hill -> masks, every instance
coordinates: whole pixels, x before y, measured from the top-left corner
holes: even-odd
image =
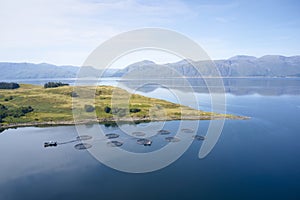
[[[87,66],[82,68],[75,66],[58,66],[50,64],[44,63],[39,64],[27,63],[18,63],[0,62],[0,67],[1,71],[0,76],[0,80],[7,80],[30,79],[57,79],[72,78],[76,78],[78,71],[82,70],[80,74],[84,77],[96,77],[103,72],[92,67]],[[111,74],[116,72],[114,70],[106,72],[106,76],[110,76]]]

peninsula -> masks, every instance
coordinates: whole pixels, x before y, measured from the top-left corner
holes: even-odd
[[[111,123],[117,121],[121,121],[128,122],[133,121],[135,122],[148,121],[183,120],[208,120],[225,118],[228,119],[247,119],[247,117],[225,114],[221,114],[196,110],[189,107],[169,102],[164,100],[151,98],[136,94],[130,94],[125,90],[111,86],[84,86],[95,90],[95,99],[90,102],[88,101],[84,104],[80,105],[80,113],[86,117],[78,123],[86,124],[87,123]],[[64,86],[52,88],[46,88],[42,86],[24,84],[20,84],[20,87],[15,89],[0,89],[0,128],[3,129],[25,126],[58,125],[70,125],[74,124],[73,111],[73,104],[78,102],[81,97],[73,91],[73,86]],[[112,94],[117,90],[126,95],[130,95],[129,105],[127,109],[115,107],[111,105]],[[90,120],[89,115],[93,114],[96,113],[96,120]]]

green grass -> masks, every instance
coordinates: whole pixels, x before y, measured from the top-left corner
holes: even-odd
[[[72,98],[70,94],[75,89],[71,86],[66,86],[55,88],[48,88],[46,89],[40,86],[24,84],[20,84],[21,88],[10,90],[0,90],[0,104],[1,104],[9,108],[17,108],[23,106],[30,106],[35,110],[19,118],[9,117],[4,118],[3,124],[33,122],[47,122],[51,121],[55,122],[64,121],[73,121],[72,104]],[[97,86],[95,94],[95,105],[97,118],[100,120],[107,119],[113,119],[113,117],[117,117],[110,113],[106,113],[104,110],[105,106],[111,107],[113,95],[121,99],[125,99],[129,96],[129,105],[125,105],[122,103],[118,106],[130,109],[135,108],[141,109],[139,112],[132,113],[128,112],[123,118],[133,117],[133,118],[142,120],[148,118],[159,120],[166,120],[179,119],[183,116],[200,117],[217,117],[234,118],[237,116],[220,114],[200,111],[188,107],[162,100],[147,97],[135,94],[130,94],[126,91],[112,86]],[[91,114],[84,111],[84,104],[92,104],[92,100],[86,98],[85,94],[80,94],[82,95],[73,99],[75,105],[80,104],[76,112],[80,112],[84,116],[88,118]],[[79,89],[85,89],[92,90],[96,87],[85,87]],[[5,99],[10,97],[11,95],[13,100],[5,101]]]

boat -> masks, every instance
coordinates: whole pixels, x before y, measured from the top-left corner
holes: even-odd
[[[44,147],[54,147],[58,145],[57,142],[49,141],[50,142],[45,142],[44,145]]]

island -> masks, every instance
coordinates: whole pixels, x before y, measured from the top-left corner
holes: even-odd
[[[88,100],[83,104],[76,108],[75,112],[79,112],[84,116],[82,120],[75,122],[84,124],[91,123],[113,123],[117,121],[126,122],[162,121],[177,120],[199,120],[230,119],[248,119],[248,117],[201,111],[185,106],[159,99],[151,98],[136,94],[130,94],[125,90],[111,86],[83,86],[95,91],[95,99],[89,102]],[[20,84],[20,87],[13,89],[0,89],[0,129],[5,129],[26,126],[71,125],[75,124],[73,115],[74,109],[73,105],[79,102],[81,97],[74,90],[74,86],[64,85],[57,87],[45,87],[36,85],[24,84]],[[129,105],[125,108],[121,108],[111,105],[112,95],[116,90],[123,95],[130,95]],[[91,116],[96,114],[96,120],[91,120]]]

